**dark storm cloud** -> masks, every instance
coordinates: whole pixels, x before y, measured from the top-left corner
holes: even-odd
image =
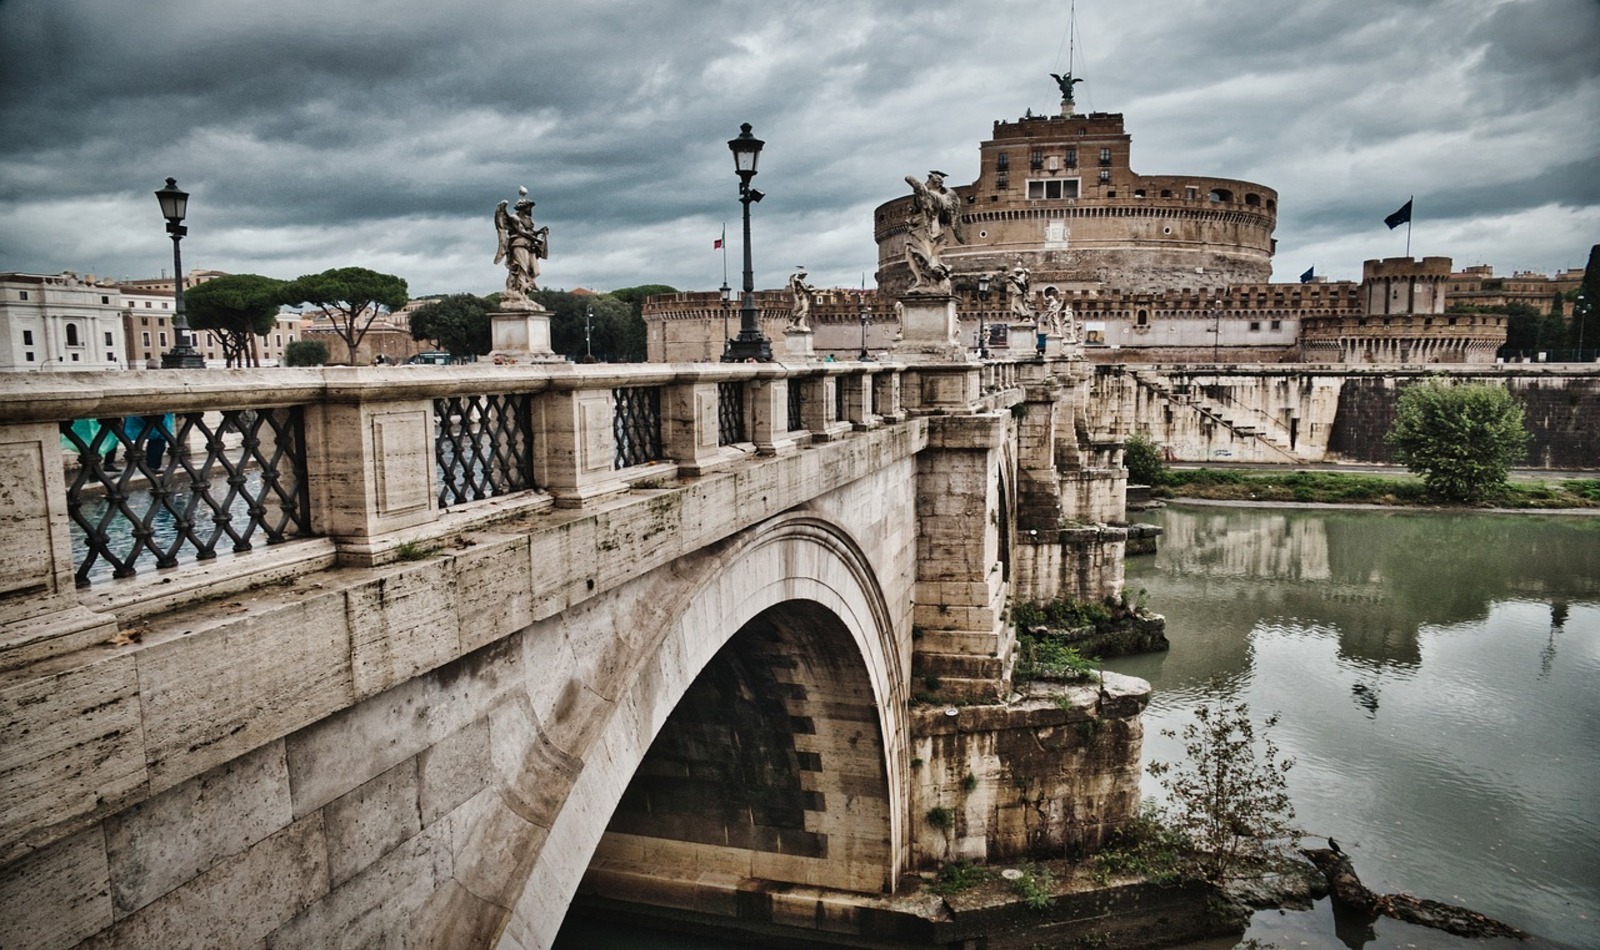
[[[614,287],[655,281],[702,289],[721,282],[722,258],[710,249],[725,222],[736,254],[739,206],[726,142],[746,120],[765,141],[754,230],[759,284],[776,287],[792,265],[806,263],[816,282],[853,285],[876,267],[871,208],[905,192],[903,177],[937,167],[970,181],[993,120],[1057,108],[1049,72],[1066,70],[1066,11],[1003,0],[977,8],[957,0],[775,3],[614,0],[568,4],[386,0],[356,5],[328,1],[2,0],[0,21],[0,269],[151,275],[168,249],[150,193],[170,174],[194,194],[185,259],[192,266],[289,276],[348,263],[394,270],[420,292],[494,289],[492,206],[527,184],[554,236],[548,285]],[[1496,218],[1471,247],[1425,250],[1539,269],[1581,258],[1600,223],[1589,162],[1600,149],[1593,0],[1416,0],[1374,6],[1334,2],[1078,0],[1081,41],[1072,46],[1082,106],[1126,113],[1138,172],[1219,175],[1257,181],[1280,191],[1279,275],[1304,269],[1296,254],[1336,255],[1356,275],[1362,258],[1390,253],[1368,222],[1412,193],[1443,219]]]

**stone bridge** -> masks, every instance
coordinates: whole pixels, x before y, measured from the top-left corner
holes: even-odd
[[[575,899],[810,933],[903,935],[907,943],[953,942],[937,919],[890,906],[915,873],[957,858],[994,861],[1092,848],[1136,809],[1143,683],[1110,677],[1100,686],[1014,685],[1009,600],[1113,596],[1122,586],[1122,433],[1089,423],[1087,365],[1062,361],[297,369],[9,376],[0,393],[0,947],[549,947]],[[147,456],[152,438],[170,443],[159,468]],[[113,472],[101,457],[114,441],[125,468]]]

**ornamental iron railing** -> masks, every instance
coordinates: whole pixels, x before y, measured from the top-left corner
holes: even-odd
[[[661,417],[661,387],[655,386],[617,388],[613,390],[615,406],[613,417],[613,432],[615,443],[614,469],[621,469],[664,459]]]
[[[747,441],[744,406],[744,384],[737,381],[717,383],[718,407],[718,445],[722,446]]]
[[[300,406],[90,419],[59,423],[63,441],[78,453],[78,466],[67,489],[67,512],[72,524],[76,584],[82,588],[108,572],[115,578],[133,577],[147,557],[159,568],[175,567],[186,555],[202,561],[214,558],[220,546],[230,541],[233,553],[249,551],[258,537],[271,544],[310,534],[304,425]]]
[[[803,406],[803,391],[801,381],[796,378],[790,378],[787,382],[787,427],[789,431],[798,431],[804,429]]]
[[[537,488],[533,476],[533,444],[530,416],[531,397],[527,392],[444,397],[433,400],[436,463],[439,481],[438,503],[441,508]]]

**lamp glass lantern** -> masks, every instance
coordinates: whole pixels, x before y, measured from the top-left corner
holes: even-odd
[[[186,216],[189,194],[178,188],[174,178],[167,178],[165,187],[155,192],[160,206],[162,215],[167,219],[170,225],[180,224]]]

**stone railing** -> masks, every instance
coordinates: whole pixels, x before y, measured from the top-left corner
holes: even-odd
[[[550,508],[583,508],[642,483],[706,474],[753,456],[774,455],[919,415],[975,410],[994,390],[1015,384],[1016,368],[1003,365],[814,362],[802,364],[670,364],[278,369],[193,373],[169,371],[0,377],[0,520],[8,540],[0,555],[0,670],[98,643],[102,625],[90,624],[66,640],[27,632],[60,611],[160,612],[249,583],[257,585],[332,565],[371,566],[404,557],[419,545],[442,543],[472,523]]]

